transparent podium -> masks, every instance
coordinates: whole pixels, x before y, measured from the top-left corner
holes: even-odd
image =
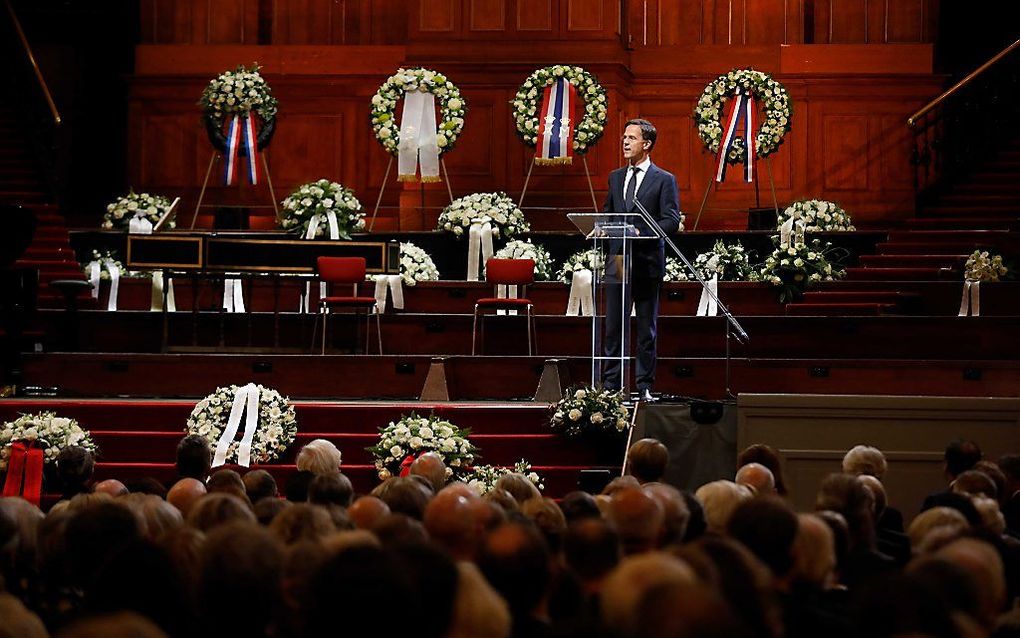
[[[618,388],[629,394],[631,386],[632,366],[631,324],[632,268],[634,249],[642,242],[658,242],[660,238],[647,227],[642,215],[634,213],[571,213],[566,216],[584,236],[592,242],[592,248],[601,256],[604,267],[595,267],[593,274],[593,303],[591,345],[592,366],[591,373],[591,385]]]

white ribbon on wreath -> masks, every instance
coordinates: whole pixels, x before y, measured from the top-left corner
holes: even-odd
[[[335,211],[330,210],[325,213],[325,219],[328,224],[330,240],[340,240],[339,227]],[[316,213],[310,219],[305,235],[304,239],[314,239],[319,225],[323,220],[323,215]]]
[[[487,222],[483,224],[477,222],[470,225],[468,236],[468,258],[467,281],[479,281],[484,265],[494,254],[493,245],[493,235],[491,223]]]
[[[420,161],[421,178],[423,182],[432,182],[439,181],[439,149],[437,139],[435,104],[434,94],[419,89],[405,93],[399,136],[400,140],[398,151],[398,179],[402,181],[414,181],[416,174],[416,170]]]
[[[311,291],[312,281],[305,282],[304,292],[299,301],[299,307],[298,312],[307,314],[311,312],[310,307],[311,309]],[[327,283],[323,281],[319,281],[319,299],[321,300],[327,296]]]
[[[964,285],[962,298],[958,316],[962,317],[969,316],[980,316],[980,280],[965,280]]]
[[[780,226],[780,246],[786,248],[791,245],[791,239],[793,243],[804,243],[805,225],[799,218],[800,214],[798,210]]]
[[[699,302],[696,316],[718,316],[718,288],[719,276],[717,272],[703,289]]]
[[[163,271],[154,271],[152,275],[150,311],[163,311],[163,306],[164,290],[166,291],[167,309],[170,312],[176,312],[174,288],[172,278],[167,278],[164,282]]]
[[[139,208],[129,222],[129,234],[152,234],[153,230],[153,224],[147,219],[145,211]]]
[[[242,313],[246,312],[243,294],[242,279],[228,278],[224,280],[223,309],[229,313]]]
[[[384,313],[386,308],[387,296],[391,294],[393,309],[403,309],[404,305],[403,288],[402,290],[403,281],[401,275],[392,275],[378,274],[373,277],[375,284],[375,290],[376,308],[378,313]]]
[[[593,312],[593,274],[591,270],[585,269],[572,272],[572,278],[569,292],[566,316],[592,316]]]
[[[245,425],[241,441],[238,450],[238,465],[245,467],[250,466],[252,444],[258,424],[261,393],[259,387],[253,383],[237,388],[226,427],[222,433],[215,449],[212,467],[217,467],[224,464],[231,444],[239,429],[241,418],[245,415]]]
[[[107,311],[116,311],[118,304],[119,286],[121,274],[120,267],[112,259],[94,260],[88,264],[89,272],[89,281],[92,286],[91,297],[98,300],[100,290],[102,266],[105,264],[110,277],[111,287],[107,307]]]

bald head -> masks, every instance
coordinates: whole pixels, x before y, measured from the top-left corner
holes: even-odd
[[[429,452],[421,455],[413,462],[408,473],[413,476],[420,476],[426,479],[431,486],[434,492],[438,493],[445,486],[447,479],[447,468],[441,456],[434,452]]]
[[[735,483],[750,488],[756,495],[770,495],[776,492],[774,475],[770,469],[759,463],[748,463],[738,469],[735,479]]]
[[[827,523],[815,514],[798,514],[798,525],[793,550],[794,565],[793,576],[794,581],[808,584],[814,587],[825,588],[832,579],[836,565],[835,540],[832,530]]]
[[[674,487],[663,483],[646,483],[643,488],[646,493],[659,503],[663,513],[663,523],[660,529],[658,546],[665,547],[682,544],[690,518],[690,510],[681,492]]]
[[[431,538],[445,549],[457,560],[470,560],[474,557],[476,542],[476,525],[471,501],[458,493],[444,491],[431,500],[426,508],[423,522]]]
[[[386,516],[390,514],[390,509],[387,504],[377,497],[371,496],[362,496],[355,501],[348,509],[348,515],[355,524],[357,528],[370,530],[374,528],[376,524]]]
[[[192,478],[183,478],[173,485],[167,494],[167,501],[181,512],[186,517],[198,500],[202,498],[207,492],[205,485],[199,480]]]
[[[616,525],[625,554],[632,555],[650,551],[656,547],[664,517],[662,508],[658,501],[641,488],[636,489],[620,489],[612,495],[609,508],[609,518]]]
[[[129,493],[128,489],[121,481],[114,479],[106,479],[94,485],[93,490],[94,493],[98,493],[107,494],[113,497],[123,496]]]

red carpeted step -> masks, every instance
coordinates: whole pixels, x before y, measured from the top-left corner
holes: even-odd
[[[966,216],[962,217],[917,218],[909,220],[905,223],[906,228],[921,230],[1009,230],[1020,227],[1020,217],[1005,218],[981,216]]]
[[[903,242],[934,243],[948,241],[973,241],[980,245],[985,245],[1014,237],[1020,238],[1018,234],[999,229],[993,230],[969,229],[948,230],[930,229],[918,229],[914,230],[906,230],[890,231],[889,236],[889,242]]]
[[[860,266],[868,268],[960,268],[966,261],[968,255],[938,254],[880,254],[878,255],[862,255],[859,259]]]
[[[787,304],[786,311],[788,315],[809,316],[875,316],[895,313],[896,305],[891,303],[876,303],[870,302],[852,303],[834,302],[832,303],[795,303]]]
[[[976,242],[961,242],[948,240],[944,242],[883,242],[876,244],[876,254],[881,255],[927,255],[950,254],[970,254],[980,245]]]
[[[861,291],[810,291],[804,294],[803,303],[875,303],[896,304],[917,298],[921,295],[892,291],[872,291],[865,290]]]
[[[898,281],[935,280],[949,278],[952,274],[952,269],[932,268],[855,268],[846,268],[847,274],[846,279],[852,281],[863,281],[876,280],[887,281],[894,280]]]
[[[979,204],[926,206],[919,213],[919,218],[927,218],[938,219],[968,217],[977,217],[989,219],[1004,219],[1009,220],[1017,218],[1020,211],[1020,207],[1012,203],[981,203]]]

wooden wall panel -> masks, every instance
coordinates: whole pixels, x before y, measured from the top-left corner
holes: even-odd
[[[289,116],[281,120],[269,154],[273,178],[283,186],[289,187],[320,178],[343,181],[343,166],[341,151],[346,141],[344,137],[343,118],[341,114],[304,114]]]
[[[791,17],[790,5],[796,3],[792,0],[745,0],[744,23],[742,29],[744,36],[742,44],[764,44],[787,43],[791,42],[788,35],[790,24],[796,16],[798,12],[794,10]]]
[[[194,177],[194,132],[195,116],[178,115],[153,115],[145,117],[142,121],[140,172],[139,176],[141,184],[180,185],[192,186]]]
[[[507,6],[505,0],[467,0],[468,17],[467,18],[468,30],[474,32],[501,32],[507,30],[506,18]]]
[[[701,44],[703,35],[702,31],[705,11],[703,0],[664,0],[657,4],[657,21],[647,20],[652,24],[647,28],[658,37],[653,41],[649,40],[648,45]]]
[[[197,35],[204,31],[205,37],[198,36],[197,41],[209,44],[258,44],[258,0],[204,0],[196,14],[204,14],[204,24],[196,21]]]
[[[423,32],[453,33],[457,29],[460,22],[461,4],[460,0],[419,0],[418,20],[417,29]]]
[[[324,44],[329,45],[345,43],[346,14],[348,1],[340,0],[273,0],[271,36],[273,43],[297,45],[304,44]]]
[[[909,43],[924,42],[927,36],[925,27],[927,18],[926,9],[927,0],[884,0],[885,23],[886,27],[883,41],[891,43]]]
[[[836,44],[856,44],[868,42],[869,6],[869,0],[822,0],[815,5],[823,10],[818,13],[824,19],[816,22],[816,30],[823,29],[822,37],[816,37],[816,42],[820,42]]]
[[[869,186],[868,175],[869,138],[867,117],[862,115],[832,115],[823,117],[823,138],[817,142],[825,149],[823,166],[824,172],[824,188],[831,191],[867,190]]]
[[[567,19],[566,32],[605,31],[607,17],[603,0],[567,0]]]
[[[516,19],[516,30],[520,32],[526,32],[530,35],[535,32],[550,32],[554,31],[554,25],[558,23],[558,9],[560,3],[556,0],[517,0],[515,13]]]

